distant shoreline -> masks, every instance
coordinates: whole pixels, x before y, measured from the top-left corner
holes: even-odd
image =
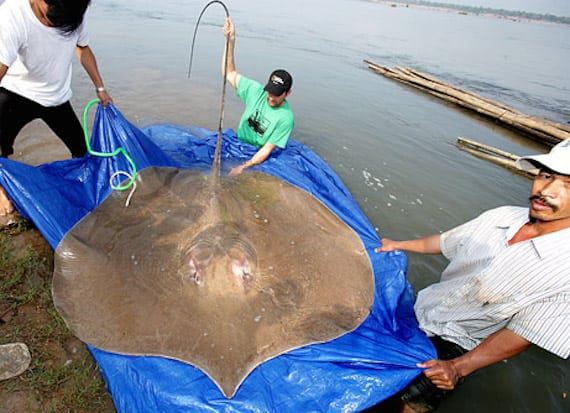
[[[490,17],[507,20],[515,22],[537,22],[555,24],[561,24],[570,25],[570,17],[547,14],[541,14],[528,12],[489,8],[487,7],[479,7],[459,5],[450,3],[434,2],[422,0],[397,0],[393,1],[387,0],[365,0],[369,2],[383,4],[387,6],[406,8],[428,9],[452,13],[456,13],[460,15],[469,15]]]

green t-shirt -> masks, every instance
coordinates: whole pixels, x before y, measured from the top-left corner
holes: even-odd
[[[240,121],[237,133],[239,139],[244,142],[251,144],[259,148],[269,142],[280,148],[285,148],[294,125],[294,116],[287,101],[284,101],[280,107],[271,107],[267,102],[266,93],[262,85],[255,81],[241,75],[238,82],[237,93],[238,97],[245,103],[245,109]]]

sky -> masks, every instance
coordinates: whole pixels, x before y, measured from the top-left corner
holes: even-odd
[[[551,14],[561,16],[570,16],[570,0],[427,0],[429,1],[444,2],[446,3],[486,7],[501,9],[530,12],[544,14]]]

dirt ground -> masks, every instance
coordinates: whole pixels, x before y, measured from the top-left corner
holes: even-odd
[[[53,268],[53,251],[41,235],[26,222],[21,222],[0,229],[0,345],[15,342],[23,342],[28,346],[32,360],[30,366],[22,375],[0,382],[0,413],[69,412],[115,412],[114,407],[97,367],[85,345],[72,335],[54,307],[51,296],[51,283]]]

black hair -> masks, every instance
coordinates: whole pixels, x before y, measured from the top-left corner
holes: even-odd
[[[48,7],[46,15],[53,27],[57,28],[60,33],[64,35],[70,35],[76,31],[82,23],[84,15],[90,3],[90,0],[44,0]]]

